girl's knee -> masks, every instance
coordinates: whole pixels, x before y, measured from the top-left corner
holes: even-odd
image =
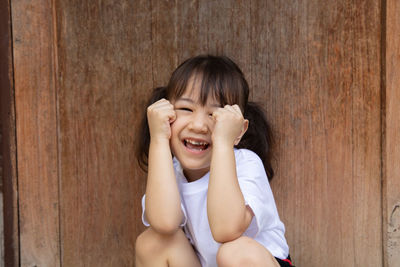
[[[148,228],[137,237],[135,247],[136,257],[141,258],[145,257],[159,250],[160,242],[160,237],[150,228]]]
[[[150,227],[138,236],[136,240],[135,252],[136,254],[136,266],[166,266],[167,262],[171,262],[178,266],[200,266],[200,265],[194,251],[181,228],[172,235],[166,235],[158,233]]]
[[[154,257],[154,255],[159,255],[162,253],[172,250],[177,247],[180,247],[180,243],[181,243],[186,239],[185,235],[181,229],[178,229],[174,234],[168,235],[160,234],[150,227],[143,232],[138,236],[136,240],[135,249],[136,257],[142,258],[147,256]]]
[[[246,237],[241,237],[233,241],[222,244],[219,249],[217,255],[217,260],[218,266],[224,267],[247,266],[279,266],[274,257],[267,250],[254,240],[250,238]]]
[[[217,260],[218,266],[224,267],[243,266],[251,266],[251,261],[254,260],[254,257],[246,252],[244,254],[244,250],[246,250],[246,242],[240,238],[239,239],[229,242],[222,244],[219,249],[217,253]]]

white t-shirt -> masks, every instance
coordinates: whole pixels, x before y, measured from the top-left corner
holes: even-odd
[[[239,184],[246,203],[253,210],[254,216],[250,225],[243,235],[250,237],[257,241],[269,250],[272,255],[278,258],[283,259],[287,258],[289,250],[284,234],[285,230],[284,224],[280,221],[273,195],[262,162],[258,155],[251,151],[246,149],[235,149],[235,154],[237,173]],[[216,266],[216,256],[218,249],[221,244],[216,242],[213,238],[209,225],[207,214],[207,194],[209,178],[209,173],[198,180],[188,183],[184,175],[178,160],[174,158],[173,162],[177,181],[181,196],[181,203],[184,219],[182,226],[187,237],[194,246],[203,267]],[[143,214],[142,218],[143,222],[146,226],[150,226],[146,219],[145,212],[145,196],[143,196],[142,202]]]

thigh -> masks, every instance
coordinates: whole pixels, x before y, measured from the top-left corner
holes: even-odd
[[[164,235],[157,232],[150,227],[141,234],[138,237],[136,241],[136,266],[166,266],[179,267],[190,266],[201,267],[197,256],[189,241],[182,230],[180,229],[172,235]]]
[[[268,250],[263,246],[259,243],[253,239],[248,237],[243,236],[233,241],[222,244],[217,254],[217,261],[220,266],[227,266],[231,267],[236,266],[279,267],[280,266],[276,260]]]

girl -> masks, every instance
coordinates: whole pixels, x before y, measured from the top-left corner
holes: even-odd
[[[249,88],[243,74],[236,64],[227,57],[205,56],[197,56],[182,63],[173,73],[168,85],[154,90],[139,136],[138,161],[148,172],[146,192],[142,200],[143,212],[142,221],[149,228],[136,239],[136,266],[175,266],[179,267],[206,266],[291,266],[287,245],[284,235],[284,226],[279,217],[267,177],[273,178],[273,171],[271,165],[271,139],[270,129],[261,110],[254,103],[248,102]]]

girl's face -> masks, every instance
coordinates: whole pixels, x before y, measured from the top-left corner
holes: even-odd
[[[205,105],[202,105],[199,100],[199,94],[201,81],[194,81],[191,79],[188,84],[187,88],[183,95],[177,99],[170,102],[174,105],[176,113],[176,119],[171,125],[171,135],[170,144],[173,155],[178,159],[183,169],[185,175],[188,181],[194,181],[202,177],[209,171],[210,167],[212,147],[212,142],[211,137],[215,122],[212,117],[212,113],[221,106],[218,102],[210,97]]]

